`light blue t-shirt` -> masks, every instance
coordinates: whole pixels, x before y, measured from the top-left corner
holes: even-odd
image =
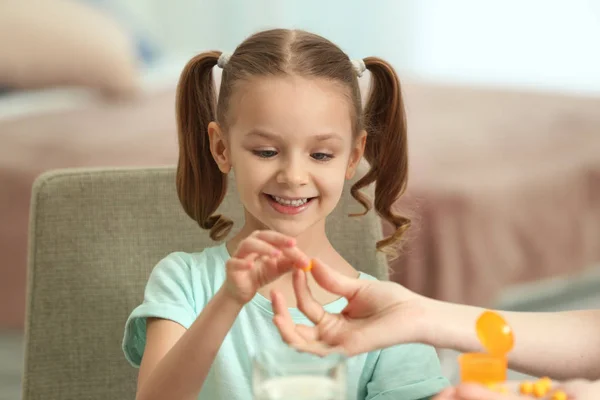
[[[200,253],[172,253],[159,262],[152,272],[146,287],[143,303],[134,309],[127,321],[122,346],[126,358],[134,367],[139,367],[144,352],[146,335],[146,318],[154,317],[172,320],[188,329],[225,281],[225,265],[230,256],[224,244],[208,248]],[[450,384],[442,375],[439,360],[433,347],[420,344],[405,344],[348,358],[347,368],[348,400],[415,400],[428,399]],[[211,367],[198,399],[203,400],[252,400],[251,378],[252,356],[264,348],[283,342],[272,320],[273,314],[271,302],[258,293],[242,310],[227,335]],[[324,306],[327,312],[340,313],[347,304],[347,300],[342,298]],[[297,308],[291,308],[290,312],[295,323],[313,325]],[[361,273],[360,279],[376,279],[369,275]]]

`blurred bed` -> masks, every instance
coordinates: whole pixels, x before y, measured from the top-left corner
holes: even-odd
[[[400,202],[401,208],[414,215],[415,225],[409,234],[401,258],[391,263],[394,279],[422,293],[441,299],[472,304],[491,305],[506,287],[560,276],[566,279],[583,272],[600,260],[600,112],[600,98],[569,96],[560,94],[460,87],[411,85],[405,89],[411,144],[411,175],[408,193]]]

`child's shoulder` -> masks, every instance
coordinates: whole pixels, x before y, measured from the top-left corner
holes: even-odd
[[[205,264],[216,264],[220,263],[225,264],[229,256],[224,242],[215,246],[207,247],[200,251],[196,252],[175,251],[170,253],[163,258],[161,262],[165,260],[172,262],[193,266]]]
[[[177,278],[188,280],[208,279],[211,281],[224,275],[225,265],[229,256],[224,243],[214,246],[208,247],[198,252],[190,252],[178,251],[170,253],[160,260],[155,266],[152,271],[152,275],[156,278]]]

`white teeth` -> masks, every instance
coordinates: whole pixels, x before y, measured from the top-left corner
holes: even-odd
[[[282,198],[276,196],[272,196],[278,203],[284,205],[289,206],[298,207],[307,203],[308,199],[307,198],[290,200]]]

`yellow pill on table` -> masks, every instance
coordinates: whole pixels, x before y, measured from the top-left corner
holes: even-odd
[[[548,395],[549,389],[544,382],[538,382],[540,381],[533,383],[533,395],[537,398],[543,398],[547,393]]]
[[[528,395],[533,394],[533,388],[534,384],[531,382],[527,381],[520,383],[519,389],[521,394]]]
[[[567,394],[564,392],[559,390],[559,391],[554,392],[552,395],[551,400],[567,400],[568,398]]]

